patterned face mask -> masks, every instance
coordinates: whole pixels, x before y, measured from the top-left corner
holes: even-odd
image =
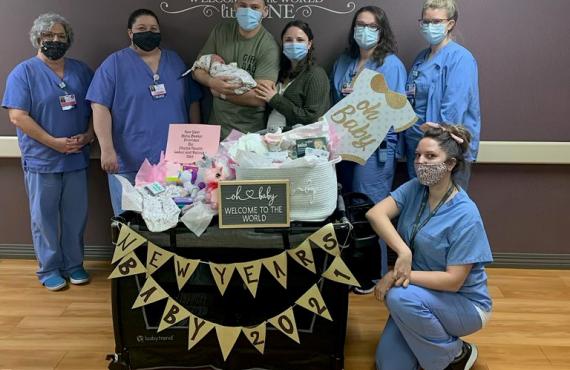
[[[448,171],[448,165],[444,162],[439,163],[429,164],[423,164],[415,163],[415,170],[419,181],[422,185],[429,186],[435,185],[443,179]]]

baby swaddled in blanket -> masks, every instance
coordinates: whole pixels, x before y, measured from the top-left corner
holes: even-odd
[[[215,78],[220,77],[232,77],[232,79],[227,81],[229,83],[239,85],[241,86],[233,91],[237,95],[241,95],[254,88],[258,85],[256,82],[248,72],[242,69],[237,67],[237,63],[225,64],[224,60],[219,55],[213,54],[202,55],[198,60],[197,59],[191,68],[185,72],[182,76],[185,76],[197,68],[207,71],[211,77]]]

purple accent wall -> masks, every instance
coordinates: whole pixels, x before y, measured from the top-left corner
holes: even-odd
[[[472,51],[479,63],[483,126],[482,139],[512,141],[570,141],[567,121],[570,116],[570,50],[568,46],[570,2],[566,0],[533,1],[529,0],[459,0],[460,16],[456,34],[457,40]],[[155,11],[161,22],[164,45],[179,52],[188,64],[192,62],[214,24],[219,21],[219,12],[208,18],[199,10],[168,15],[160,9],[160,3],[168,3],[170,11],[186,8],[194,4],[187,0],[103,0],[93,1],[49,0],[37,1],[3,0],[0,4],[0,33],[5,36],[0,44],[0,90],[3,94],[6,76],[17,63],[36,54],[27,35],[36,16],[50,10],[68,17],[74,28],[76,40],[68,56],[83,60],[94,69],[110,53],[128,45],[126,23],[129,13],[136,8],[146,7]],[[567,209],[570,205],[570,166],[479,164],[473,170],[471,192],[481,211],[495,252],[570,253],[565,232],[568,227]],[[0,196],[0,244],[30,244],[28,206],[19,159],[0,159],[0,182],[3,186]],[[424,43],[416,29],[422,0],[395,0],[373,1],[353,0],[357,8],[370,4],[382,6],[387,12],[399,44],[399,55],[408,67]],[[338,54],[345,48],[348,30],[353,13],[342,15],[314,8],[311,15],[305,19],[314,30],[318,61],[329,69]],[[109,220],[111,212],[105,175],[100,171],[98,161],[93,161],[90,171],[90,211],[86,242],[93,245],[109,244]],[[277,36],[289,19],[273,18],[266,21],[266,27]],[[320,4],[336,11],[346,10],[350,1],[323,0]],[[16,135],[3,111],[0,115],[0,135]],[[276,0],[276,4],[285,4],[286,0]]]

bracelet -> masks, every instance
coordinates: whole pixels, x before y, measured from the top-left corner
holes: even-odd
[[[222,93],[219,95],[220,99],[225,100],[227,99],[225,98],[227,98],[225,94]]]

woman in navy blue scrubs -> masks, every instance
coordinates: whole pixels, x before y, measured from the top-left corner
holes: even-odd
[[[181,74],[187,69],[177,52],[160,47],[161,37],[159,21],[155,14],[147,9],[138,9],[129,16],[127,33],[131,41],[131,45],[110,55],[97,70],[88,91],[87,98],[92,104],[95,130],[101,146],[101,168],[108,173],[109,186],[114,213],[121,214],[121,184],[112,174],[123,175],[133,184],[137,173],[145,158],[154,163],[159,162],[161,150],[165,152],[169,125],[175,123],[200,122],[199,100],[201,96],[200,87],[190,78],[181,78]]]

